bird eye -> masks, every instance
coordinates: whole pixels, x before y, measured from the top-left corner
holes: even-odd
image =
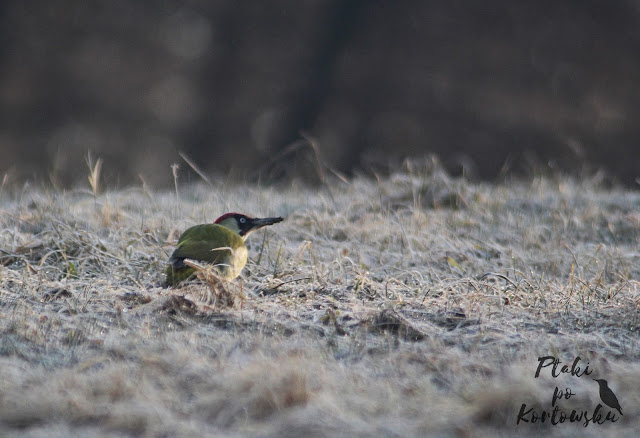
[[[239,217],[239,222],[243,224],[246,223],[246,218],[242,217],[240,219]]]

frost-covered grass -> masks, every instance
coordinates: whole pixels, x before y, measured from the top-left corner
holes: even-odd
[[[80,190],[66,193],[34,188],[2,188],[0,199],[0,435],[23,436],[511,436],[635,436],[640,426],[640,315],[640,194],[626,189],[606,189],[591,181],[577,181],[559,177],[496,185],[471,183],[449,178],[436,167],[413,166],[384,179],[334,180],[314,189],[295,184],[273,187],[221,183],[214,186],[179,187],[177,193],[133,189],[97,194]],[[174,289],[161,288],[164,265],[180,232],[193,224],[209,222],[228,210],[259,216],[283,215],[285,221],[250,236],[250,260],[241,278],[226,286],[239,298],[231,308],[214,300],[207,284],[196,284]],[[555,402],[564,411],[593,411],[600,401],[594,378],[605,378],[618,397],[625,416],[603,424],[515,424],[521,405],[551,412],[554,388],[571,388],[573,396]],[[590,367],[591,375],[551,377],[551,366],[533,378],[541,356]]]

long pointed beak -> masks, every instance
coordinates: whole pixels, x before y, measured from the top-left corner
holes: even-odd
[[[254,230],[270,225],[284,221],[282,217],[272,217],[270,218],[255,218],[253,219],[251,224],[252,226],[252,230]]]

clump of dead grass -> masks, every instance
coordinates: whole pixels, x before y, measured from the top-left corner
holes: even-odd
[[[234,288],[230,287],[229,282],[220,277],[213,267],[205,265],[194,260],[185,259],[184,263],[189,266],[195,269],[195,276],[204,283],[208,287],[202,292],[202,288],[198,288],[195,295],[197,300],[201,302],[212,306],[225,308],[232,307],[238,302],[243,302],[246,298],[242,291],[238,291]]]

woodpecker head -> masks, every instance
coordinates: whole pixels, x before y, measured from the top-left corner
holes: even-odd
[[[242,214],[236,213],[226,213],[218,218],[214,223],[225,227],[240,235],[244,239],[246,239],[250,233],[265,226],[274,224],[283,221],[283,217],[261,218],[252,218]]]

